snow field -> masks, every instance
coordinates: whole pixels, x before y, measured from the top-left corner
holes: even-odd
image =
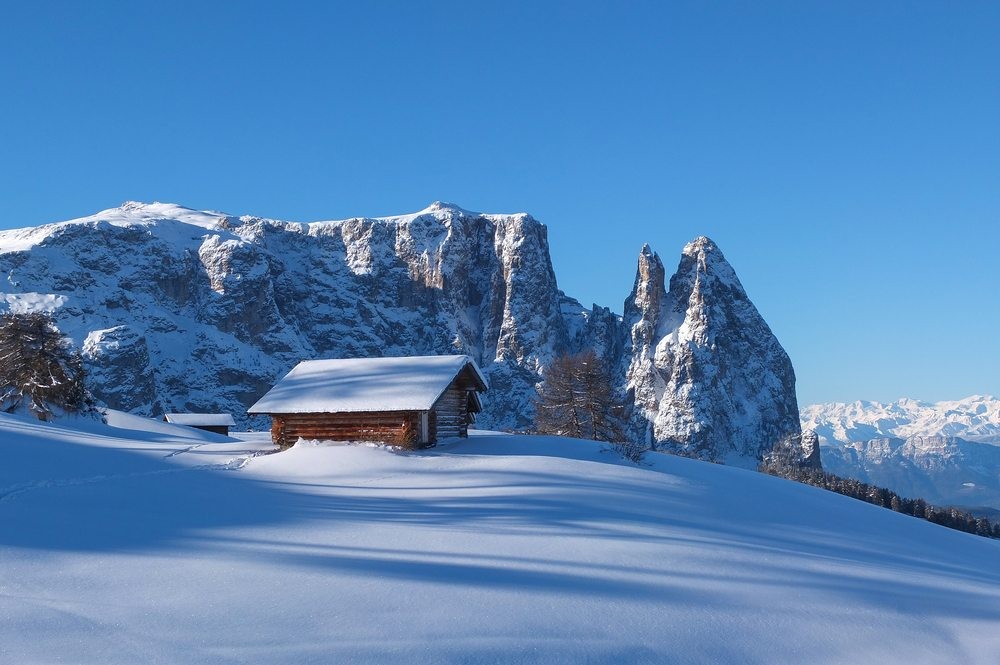
[[[333,662],[702,663],[995,663],[1000,649],[1000,545],[809,487],[735,468],[654,454],[644,468],[623,463],[597,443],[576,440],[481,433],[422,452],[401,454],[377,446],[303,445],[272,456],[262,435],[236,441],[130,416],[115,416],[124,429],[89,424],[86,431],[0,417],[0,663],[329,663]]]

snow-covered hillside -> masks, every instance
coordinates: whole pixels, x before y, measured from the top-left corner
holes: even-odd
[[[950,530],[824,491],[740,469],[654,454],[645,468],[631,467],[593,442],[484,433],[422,452],[401,454],[374,447],[301,445],[280,454],[258,456],[267,442],[234,442],[135,417],[115,416],[121,430],[89,423],[87,432],[0,416],[0,663],[149,663],[509,662],[532,663],[978,663],[993,665],[1000,650],[1000,543]]]
[[[740,284],[735,272],[712,241],[700,237],[685,247],[667,291],[662,261],[646,246],[640,254],[634,290],[626,304],[626,319],[601,306],[585,307],[559,290],[549,253],[547,228],[528,214],[482,214],[439,202],[411,215],[302,223],[193,210],[172,204],[131,202],[90,216],[36,228],[0,231],[0,309],[52,311],[61,329],[82,347],[94,394],[110,407],[144,415],[190,411],[231,413],[245,425],[245,411],[294,365],[307,359],[467,353],[482,367],[493,387],[479,423],[501,429],[530,427],[536,387],[553,357],[594,348],[615,370],[615,388],[629,409],[633,436],[711,459],[752,466],[778,441],[799,431],[791,363]]]

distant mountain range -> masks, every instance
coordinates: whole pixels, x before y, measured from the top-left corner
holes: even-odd
[[[933,403],[904,398],[890,403],[859,401],[848,403],[831,403],[811,405],[802,409],[800,414],[803,428],[813,430],[819,435],[821,443],[846,443],[886,437],[907,438],[913,436],[945,436],[958,437],[970,441],[1000,444],[1000,400],[989,396],[975,395],[958,401],[944,401]]]
[[[887,487],[903,495],[924,498],[939,505],[958,505],[973,509],[984,508],[1000,509],[1000,399],[976,395],[961,400],[932,403],[905,398],[887,404],[865,401],[811,405],[801,410],[802,429],[815,431],[820,438],[823,467],[830,472]]]

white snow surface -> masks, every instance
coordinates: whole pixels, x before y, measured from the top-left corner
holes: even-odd
[[[117,208],[107,209],[91,215],[61,222],[32,227],[0,231],[0,253],[23,251],[43,242],[51,236],[73,226],[106,224],[119,227],[136,227],[156,225],[162,222],[177,222],[207,230],[218,231],[224,227],[225,222],[229,217],[225,213],[214,211],[198,211],[176,204],[155,202],[149,203],[127,201]]]
[[[282,413],[314,413],[429,410],[464,367],[470,366],[485,386],[487,381],[471,357],[464,355],[421,356],[317,360],[301,362],[247,411],[253,414]]]
[[[960,533],[817,489],[735,468],[653,453],[645,467],[628,466],[596,442],[484,433],[407,455],[374,446],[303,445],[269,456],[266,435],[242,435],[248,440],[215,444],[208,434],[124,414],[111,414],[124,429],[90,423],[85,430],[0,416],[0,662],[9,663],[467,663],[978,663],[994,665],[1000,649],[1000,543]]]
[[[0,311],[6,311],[17,314],[37,312],[51,314],[64,305],[68,300],[66,296],[55,294],[31,293],[0,293]]]
[[[231,414],[188,413],[169,413],[163,415],[167,422],[174,424],[189,426],[236,426]]]

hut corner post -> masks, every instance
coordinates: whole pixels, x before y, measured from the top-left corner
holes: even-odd
[[[272,422],[271,431],[272,443],[277,446],[284,448],[288,445],[285,441],[284,420],[282,417],[275,415],[271,415]]]
[[[426,445],[430,443],[429,411],[420,411],[420,439],[419,443],[422,445]]]

